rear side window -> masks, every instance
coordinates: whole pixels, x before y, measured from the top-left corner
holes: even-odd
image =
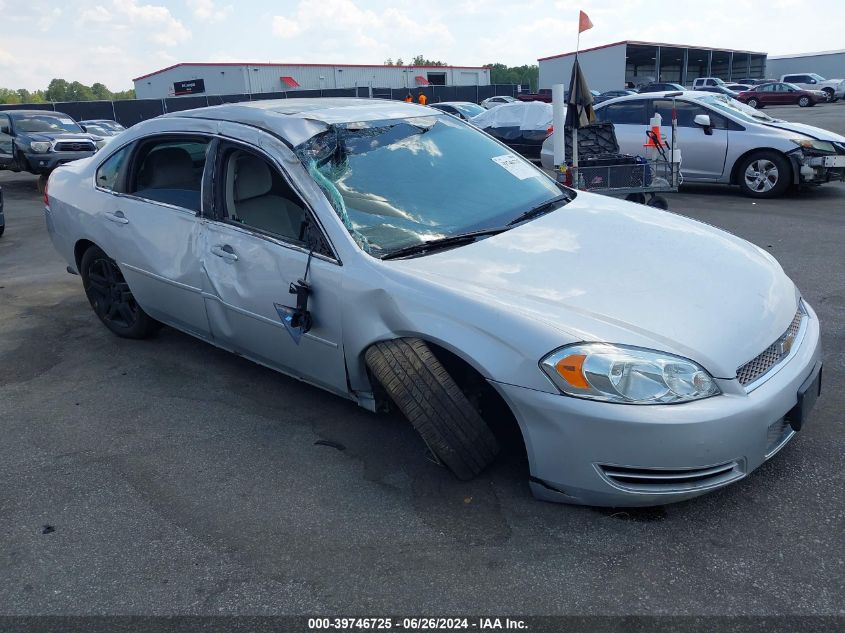
[[[210,140],[200,137],[168,137],[149,141],[140,145],[133,160],[128,192],[138,197],[157,202],[164,203],[198,212],[200,208],[202,178]]]
[[[783,80],[784,82],[788,82],[806,83],[807,77],[803,75],[792,75],[788,76],[785,76]]]
[[[119,178],[122,173],[129,151],[129,145],[118,151],[106,160],[98,169],[96,173],[96,185],[101,188],[114,191],[120,191]]]
[[[612,122],[617,125],[622,124],[644,125],[647,123],[646,110],[646,100],[632,100],[619,103],[610,104],[598,112],[600,120]]]

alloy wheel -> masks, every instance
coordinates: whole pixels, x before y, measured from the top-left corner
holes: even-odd
[[[140,309],[131,292],[118,266],[111,259],[99,258],[91,262],[87,274],[89,296],[94,308],[104,321],[110,321],[121,327],[130,328],[138,321]]]
[[[747,186],[753,191],[758,193],[762,193],[770,191],[777,185],[779,177],[778,167],[772,161],[765,159],[759,159],[750,163],[745,171],[744,177]]]

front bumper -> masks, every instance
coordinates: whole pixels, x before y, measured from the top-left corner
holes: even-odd
[[[532,493],[543,500],[600,506],[650,506],[685,500],[744,478],[784,446],[795,434],[783,418],[797,404],[797,392],[821,356],[818,319],[810,307],[806,332],[794,356],[761,385],[748,394],[733,380],[720,380],[724,395],[678,405],[621,405],[586,400],[499,383],[493,383],[510,406],[522,428],[530,463]]]
[[[36,174],[49,174],[58,166],[72,161],[90,157],[95,153],[91,151],[77,152],[51,152],[42,153],[25,153],[24,156],[27,163],[24,167],[31,173]]]
[[[845,155],[841,154],[819,155],[806,154],[799,151],[787,155],[792,159],[795,178],[795,184],[820,184],[832,181],[845,181]]]

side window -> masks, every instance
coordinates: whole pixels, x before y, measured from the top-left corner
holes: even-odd
[[[694,122],[694,117],[700,114],[705,114],[709,116],[714,129],[727,129],[727,120],[723,117],[714,112],[699,105],[685,101],[678,100],[675,105],[678,119],[678,126],[691,128],[697,127]],[[672,108],[672,100],[658,99],[654,101],[654,112],[661,115],[664,126],[671,126]]]
[[[115,191],[119,191],[118,178],[124,165],[130,150],[129,145],[115,153],[104,162],[98,169],[96,173],[96,185],[101,188]]]
[[[775,84],[769,84],[761,86],[757,90],[760,92],[771,92],[774,90]]]
[[[7,115],[0,114],[0,134],[9,135],[11,134],[10,120]]]
[[[602,109],[601,121],[609,121],[615,124],[622,124],[643,125],[647,125],[646,108],[646,100],[632,100],[614,104],[610,104]]]
[[[222,166],[223,198],[226,220],[265,232],[302,246],[306,245],[308,224],[304,203],[277,170],[263,157],[240,149],[230,148],[223,156]]]
[[[201,205],[201,189],[202,177],[209,145],[209,139],[200,137],[165,137],[143,143],[138,148],[133,161],[127,193],[149,200],[168,204],[199,212]]]
[[[804,83],[804,77],[799,75],[793,75],[789,76],[785,76],[783,80],[784,82],[791,83]]]

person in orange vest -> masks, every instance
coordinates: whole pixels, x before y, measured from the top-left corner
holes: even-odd
[[[418,103],[421,105],[425,106],[427,102],[427,98],[425,94],[421,92],[418,97]]]
[[[413,99],[410,93],[408,93],[404,99],[404,102],[408,103],[412,103],[413,101]]]

